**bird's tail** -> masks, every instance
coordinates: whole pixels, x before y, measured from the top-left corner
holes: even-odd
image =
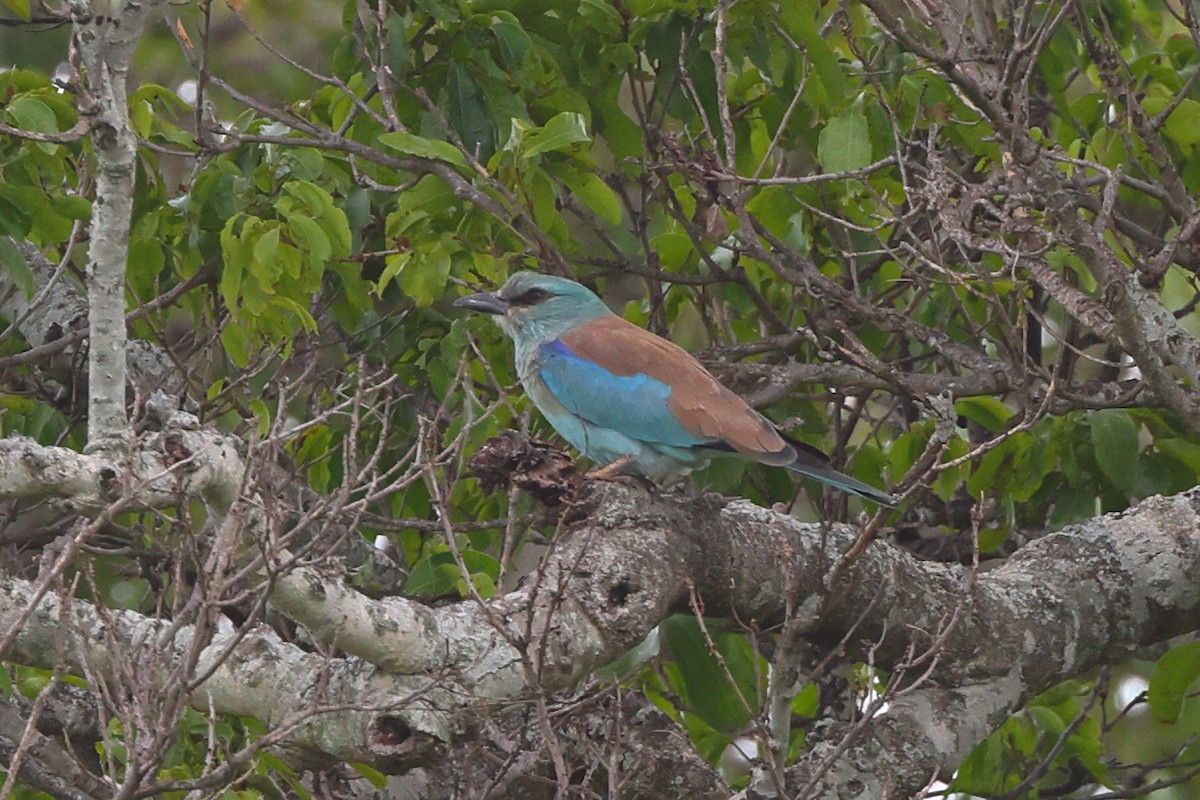
[[[840,490],[866,499],[889,508],[896,507],[898,500],[892,495],[884,492],[828,467],[810,464],[793,463],[785,466],[790,470]]]

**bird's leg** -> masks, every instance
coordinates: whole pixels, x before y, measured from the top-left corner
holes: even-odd
[[[631,456],[625,455],[606,465],[588,472],[585,477],[590,480],[611,481],[621,476],[619,474],[622,469],[632,463],[633,459]]]

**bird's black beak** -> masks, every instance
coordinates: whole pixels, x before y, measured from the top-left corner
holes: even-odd
[[[452,306],[464,308],[474,311],[495,315],[503,315],[509,310],[509,303],[493,293],[482,292],[463,297],[453,301]]]

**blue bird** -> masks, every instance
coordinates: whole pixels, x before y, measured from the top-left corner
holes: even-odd
[[[894,497],[831,468],[827,456],[811,446],[783,437],[773,424],[715,379],[688,351],[617,316],[595,294],[577,282],[553,276],[518,271],[496,293],[477,293],[455,300],[455,306],[493,315],[501,328],[514,342],[517,373],[528,395],[558,433],[585,456],[604,466],[598,473],[633,472],[659,483],[676,481],[687,472],[705,466],[714,455],[731,453],[756,462],[783,467],[838,489],[890,507],[896,504]]]

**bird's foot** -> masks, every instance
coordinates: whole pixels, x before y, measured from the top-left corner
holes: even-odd
[[[633,462],[633,458],[629,456],[622,456],[616,460],[602,467],[598,468],[586,473],[585,478],[592,480],[619,482],[623,483],[627,481],[629,476],[624,476],[620,474],[621,470]]]

